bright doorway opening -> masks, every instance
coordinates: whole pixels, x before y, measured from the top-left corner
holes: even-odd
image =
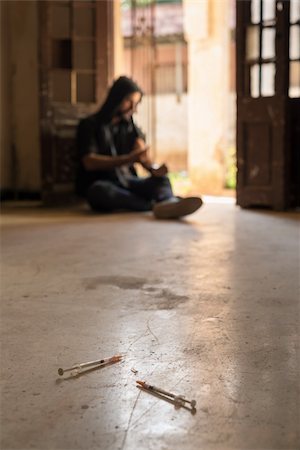
[[[123,53],[123,65],[125,72],[134,78],[144,89],[145,95],[136,119],[146,133],[153,155],[158,162],[167,162],[170,170],[170,178],[175,189],[180,194],[197,194],[235,196],[236,178],[236,137],[235,50],[235,1],[201,0],[121,0],[121,22]]]

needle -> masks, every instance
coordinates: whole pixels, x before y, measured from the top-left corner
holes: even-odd
[[[61,377],[65,372],[74,371],[80,372],[81,370],[86,368],[100,365],[104,365],[109,363],[118,362],[122,359],[122,355],[116,355],[111,357],[98,360],[90,361],[85,363],[77,364],[71,367],[66,369],[60,368],[58,369],[58,373]]]
[[[185,403],[189,403],[193,409],[195,408],[196,404],[196,400],[191,400],[191,401],[184,398],[184,396],[179,396],[152,385],[147,384],[146,382],[140,381],[137,380],[136,383],[143,388],[147,390],[153,391],[164,395],[174,399],[175,402],[181,404]]]

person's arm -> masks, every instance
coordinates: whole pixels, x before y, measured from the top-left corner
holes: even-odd
[[[142,166],[145,169],[152,175],[156,177],[160,177],[164,176],[168,173],[168,169],[165,163],[160,165],[153,163],[149,156],[148,152],[149,148],[141,137],[137,138],[135,142],[134,149],[144,149],[145,153],[141,156],[139,161],[138,161]]]
[[[139,148],[134,148],[130,153],[122,155],[112,156],[101,155],[96,153],[92,152],[83,156],[82,161],[84,167],[87,171],[104,170],[110,170],[123,165],[129,165],[139,161],[147,151],[147,149]]]
[[[110,170],[124,165],[131,164],[140,160],[140,159],[147,150],[140,148],[135,148],[128,154],[114,156],[102,154],[98,152],[98,146],[102,144],[95,140],[95,126],[92,121],[89,119],[80,122],[77,133],[77,142],[80,159],[86,171],[106,170]],[[104,140],[102,145],[105,145]]]

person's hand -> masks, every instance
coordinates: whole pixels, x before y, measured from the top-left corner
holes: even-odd
[[[132,164],[133,163],[138,162],[142,162],[147,156],[148,147],[143,147],[145,148],[135,148],[127,155],[128,159],[128,163]]]
[[[165,176],[168,172],[168,168],[167,168],[166,164],[162,164],[159,166],[154,166],[151,168],[151,172],[152,176],[157,177],[161,177]]]

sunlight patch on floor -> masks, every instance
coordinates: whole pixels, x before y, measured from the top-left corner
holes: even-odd
[[[209,204],[235,204],[236,202],[236,201],[235,197],[216,196],[209,196],[205,195],[201,198],[203,198],[204,203]]]

